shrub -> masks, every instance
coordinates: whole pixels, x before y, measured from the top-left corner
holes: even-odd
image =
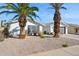
[[[68,47],[68,44],[64,43],[66,44],[61,45],[64,47]]]
[[[4,41],[5,37],[4,39],[4,35],[0,30],[0,42],[3,41]]]
[[[34,32],[34,36],[37,36],[39,34],[35,33]]]
[[[8,38],[9,36],[9,32],[7,26],[5,29],[4,27],[3,33],[5,38]]]
[[[42,38],[44,38],[44,36],[39,36]]]
[[[46,30],[45,32],[44,30],[44,34],[47,34]]]
[[[42,31],[41,33],[40,31],[39,36],[42,38],[44,38]]]

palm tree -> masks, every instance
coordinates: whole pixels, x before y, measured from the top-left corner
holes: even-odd
[[[54,18],[53,17],[54,23],[54,37],[58,38],[59,37],[60,27],[60,22],[61,18],[60,13],[60,9],[66,9],[63,5],[62,7],[63,3],[51,3],[52,9],[56,10],[55,11]]]
[[[8,14],[14,14],[14,17],[11,19],[16,19],[17,18],[19,23],[20,29],[20,33],[19,38],[25,38],[26,36],[26,32],[24,28],[25,28],[27,20],[27,17],[29,17],[32,21],[34,17],[37,17],[36,11],[37,13],[38,9],[37,7],[31,7],[29,3],[15,3],[17,4],[12,3],[8,3],[4,6],[0,6],[0,9],[2,9],[4,10],[0,12],[0,15],[5,13]]]

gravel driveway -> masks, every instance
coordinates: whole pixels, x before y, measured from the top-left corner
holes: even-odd
[[[22,56],[29,55],[35,53],[41,52],[45,51],[50,50],[61,48],[64,48],[61,46],[65,43],[69,44],[68,45],[68,46],[79,45],[79,41],[78,40],[70,39],[62,37],[57,39],[52,37],[53,36],[49,37],[43,38],[32,36],[28,36],[28,38],[24,40],[12,38],[5,39],[3,42],[0,42],[0,55],[6,55],[4,56],[8,55],[9,57],[9,55],[14,56],[19,55],[17,56]]]

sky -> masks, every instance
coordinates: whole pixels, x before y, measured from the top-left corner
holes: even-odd
[[[61,21],[65,23],[79,24],[79,3],[64,3],[63,6],[67,8],[67,10],[61,9],[60,12],[61,13]],[[49,5],[49,3],[32,3],[30,4],[31,6],[35,6],[39,8],[39,11],[37,12],[37,14],[40,17],[40,20],[39,19],[36,19],[38,21],[42,23],[50,23],[50,22],[53,22],[53,16],[54,16],[54,9],[50,9],[51,6]],[[6,14],[0,15],[0,20],[7,20],[7,21],[10,20],[14,15],[6,15]],[[0,6],[4,5],[4,4],[0,4]],[[2,9],[0,9],[0,11],[2,11]],[[4,10],[4,9],[3,9]]]

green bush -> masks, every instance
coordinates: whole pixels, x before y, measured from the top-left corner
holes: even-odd
[[[42,38],[44,38],[44,36],[39,36]]]
[[[68,44],[64,43],[66,44],[61,45],[64,47],[68,47]]]
[[[44,38],[42,31],[41,33],[40,31],[39,36],[42,38]]]
[[[46,34],[48,32],[44,31],[43,33]]]

